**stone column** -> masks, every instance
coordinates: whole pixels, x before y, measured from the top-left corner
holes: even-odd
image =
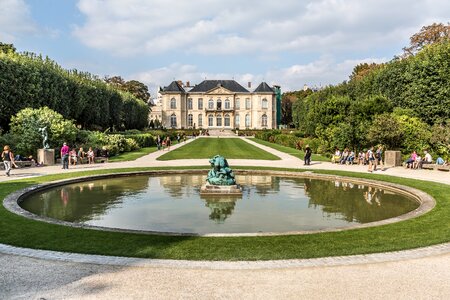
[[[39,163],[45,165],[54,165],[55,163],[55,150],[53,149],[38,149],[37,154],[37,163]]]
[[[399,151],[386,151],[385,154],[385,160],[384,162],[386,166],[391,166],[393,167],[400,166],[402,165],[401,152]]]

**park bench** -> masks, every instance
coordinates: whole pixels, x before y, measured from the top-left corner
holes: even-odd
[[[18,168],[30,167],[33,166],[33,162],[31,161],[15,161],[15,165],[16,164]],[[3,170],[4,170],[4,165],[2,162],[0,165],[0,169]]]

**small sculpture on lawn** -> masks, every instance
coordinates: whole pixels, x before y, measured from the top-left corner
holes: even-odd
[[[223,156],[217,155],[212,158],[209,161],[211,165],[212,169],[208,173],[207,180],[206,180],[209,184],[216,185],[236,185],[235,177],[233,171],[229,167],[227,160]]]

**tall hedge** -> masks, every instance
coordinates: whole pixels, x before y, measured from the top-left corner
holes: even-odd
[[[11,116],[24,108],[37,108],[46,106],[61,114],[67,119],[72,119],[84,128],[104,129],[108,128],[123,129],[141,129],[147,125],[148,111],[148,106],[142,101],[129,94],[114,89],[92,74],[75,70],[65,70],[53,61],[31,53],[25,53],[19,54],[11,51],[6,53],[0,51],[0,126],[7,129]]]

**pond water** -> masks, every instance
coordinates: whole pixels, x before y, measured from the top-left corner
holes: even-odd
[[[20,203],[21,207],[35,214],[55,219],[98,226],[127,229],[185,233],[243,233],[305,231],[344,227],[354,224],[373,222],[401,215],[418,208],[419,204],[411,198],[382,189],[353,183],[293,177],[284,177],[268,175],[236,175],[236,181],[243,186],[243,196],[200,196],[200,186],[206,181],[206,176],[191,174],[178,175],[150,176],[144,175],[97,180],[66,185],[34,194]]]

